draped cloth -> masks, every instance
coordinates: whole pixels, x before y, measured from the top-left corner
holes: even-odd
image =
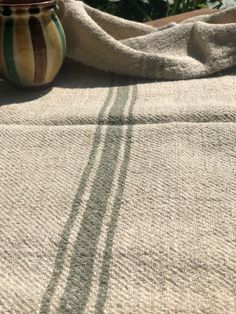
[[[67,38],[68,48],[68,56],[87,65],[107,71],[123,74],[148,78],[171,80],[185,79],[208,76],[221,70],[229,68],[236,64],[236,7],[221,11],[214,14],[192,18],[179,24],[172,23],[166,27],[158,29],[139,23],[128,21],[99,11],[90,7],[79,1],[65,0],[65,12],[62,20]]]
[[[116,19],[81,4],[67,3],[64,19],[66,34],[72,33],[68,40],[68,55],[75,59],[113,72],[99,70],[74,61],[66,62],[51,88],[43,91],[26,92],[15,89],[10,83],[0,81],[0,308],[0,313],[78,313],[197,314],[235,314],[236,256],[236,75],[236,68],[228,66],[235,61],[235,38],[230,39],[235,30],[235,24],[223,24],[225,17],[235,16],[235,10],[222,12],[197,22],[190,22],[157,31],[149,27]],[[157,58],[164,60],[163,77],[180,80],[153,80],[114,73],[123,72],[159,77]],[[210,34],[215,41],[190,48],[186,39],[209,38]],[[178,50],[167,49],[166,42],[171,37]],[[146,39],[159,37],[161,41],[150,40],[150,46],[144,44]],[[80,26],[78,21],[84,14],[87,19]],[[126,27],[129,39],[121,38]],[[89,49],[93,39],[98,48]],[[105,38],[109,44],[100,45]],[[115,21],[116,28],[112,28],[111,21]],[[216,74],[200,78],[210,72]],[[103,24],[103,30],[94,23]],[[203,28],[208,32],[197,33]],[[214,20],[223,21],[220,26]],[[152,60],[153,69],[147,60]],[[152,48],[160,52],[151,53]]]

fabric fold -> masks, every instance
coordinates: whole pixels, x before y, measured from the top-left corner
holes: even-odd
[[[208,78],[172,81],[155,81],[110,73],[67,60],[51,88],[45,90],[26,92],[17,89],[7,81],[0,80],[0,282],[0,313],[79,314],[211,314],[235,314],[236,287],[236,218],[236,66]],[[86,48],[91,61],[98,55],[104,68],[103,53],[94,46],[113,51],[115,57],[105,66],[115,65],[117,50],[121,58],[116,66],[120,72],[123,58],[123,70],[131,57],[138,71],[146,66],[146,59],[137,57],[133,51],[149,57],[154,66],[145,71],[151,76],[158,67],[156,55],[152,51],[156,49],[155,36],[160,35],[158,49],[162,49],[160,69],[165,73],[166,56],[178,62],[187,51],[196,64],[211,63],[214,52],[229,39],[218,36],[213,50],[202,31],[206,25],[211,30],[211,24],[203,20],[193,24],[187,22],[182,33],[178,31],[182,25],[160,30],[130,22],[127,38],[123,37],[122,23],[113,29],[109,20],[104,27],[95,16],[101,14],[87,7],[93,13],[89,15],[80,2],[82,22],[74,23],[79,13],[68,9],[66,14],[75,14],[72,33],[78,31],[78,37],[73,43],[78,49],[78,59],[86,58]],[[202,40],[198,50],[188,43]],[[165,43],[166,32],[169,36],[170,49]],[[180,48],[171,53],[173,43]],[[89,23],[82,24],[83,16],[88,19]],[[110,46],[102,45],[105,37]],[[114,47],[113,42],[119,43],[119,50]],[[214,31],[220,25],[212,24]],[[102,14],[101,20],[110,18]],[[188,35],[192,41],[184,42]],[[83,34],[90,34],[88,41]],[[150,44],[145,45],[143,38]]]
[[[87,65],[103,70],[128,75],[161,80],[173,80],[197,78],[207,76],[236,65],[236,8],[220,11],[212,15],[195,17],[179,24],[173,23],[163,28],[157,29],[147,25],[118,18],[92,8],[80,1],[65,0],[65,13],[62,21],[68,42],[68,57]]]

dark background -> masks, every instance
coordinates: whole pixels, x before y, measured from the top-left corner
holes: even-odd
[[[161,0],[84,0],[84,2],[93,7],[117,16],[136,21],[143,22],[181,13],[208,7],[207,0],[171,0],[167,1]],[[210,0],[210,2],[214,4],[214,7],[219,8],[222,0]]]

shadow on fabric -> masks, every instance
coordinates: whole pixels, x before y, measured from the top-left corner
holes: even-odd
[[[2,79],[0,79],[0,107],[6,105],[14,104],[19,103],[19,104],[37,99],[50,92],[51,88],[48,88],[44,90],[36,91],[31,91],[29,90],[27,91],[14,86],[14,85]]]

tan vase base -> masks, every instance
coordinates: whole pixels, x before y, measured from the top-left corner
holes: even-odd
[[[16,84],[13,84],[17,87],[15,88],[26,91],[38,91],[47,89],[52,87],[52,82],[49,83],[41,85],[33,86],[24,86]]]

